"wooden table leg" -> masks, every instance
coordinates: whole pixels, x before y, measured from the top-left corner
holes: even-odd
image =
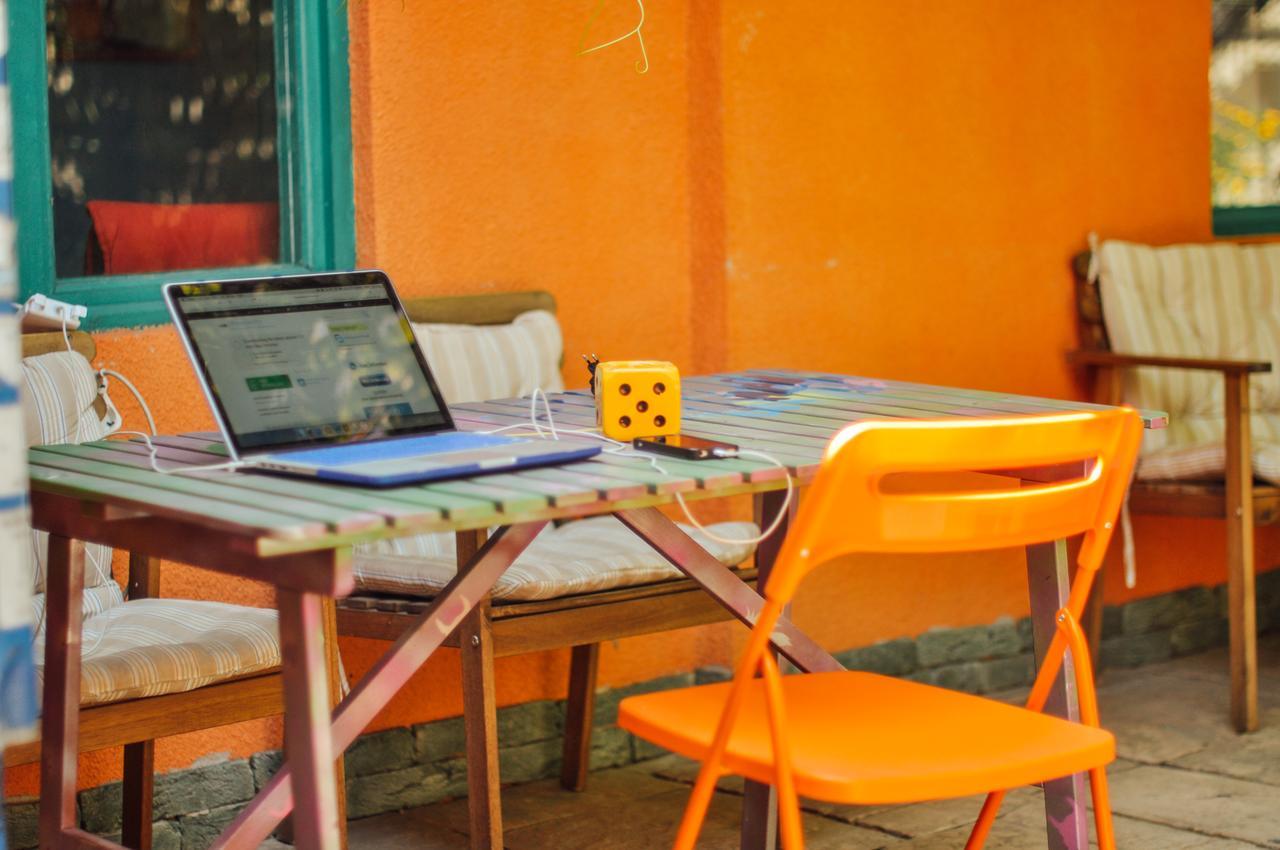
[[[489,598],[487,594],[466,616],[459,630],[467,764],[468,806],[471,850],[502,850],[503,832],[498,754],[496,689],[495,683],[492,627],[489,617]],[[484,542],[484,531],[457,532],[457,561],[460,568],[471,560]]]
[[[330,754],[348,747],[452,632],[547,523],[545,519],[503,528],[490,537],[472,561],[446,586],[374,666],[354,686],[335,712],[330,731]],[[294,762],[292,756],[215,841],[210,850],[255,850],[293,806],[295,777],[303,783],[305,766]],[[323,660],[317,661],[317,673],[323,673]],[[306,847],[303,833],[299,830],[299,843]],[[332,784],[332,770],[325,769],[328,780]],[[282,638],[286,626],[282,619]],[[300,794],[306,787],[298,785]]]
[[[599,654],[599,643],[572,646],[569,683],[567,697],[565,731],[561,777],[561,786],[566,790],[579,792],[584,790],[589,772]]]
[[[145,740],[125,745],[123,757],[122,811],[121,843],[132,850],[150,850],[152,844],[154,781],[154,740]],[[127,598],[133,600],[158,597],[160,593],[160,561],[141,553],[130,553]]]
[[[48,541],[45,628],[45,659],[42,709],[39,841],[40,850],[57,850],[64,832],[76,828],[76,793],[77,775],[85,555],[83,543],[51,534]]]
[[[1037,666],[1048,647],[1056,628],[1055,615],[1066,603],[1069,592],[1069,574],[1066,541],[1027,546],[1027,569]],[[1049,850],[1088,850],[1088,795],[1084,774],[1079,774],[1044,783],[1045,808]],[[1045,708],[1045,712],[1078,721],[1079,715],[1075,680],[1071,656],[1068,652]]]
[[[322,596],[322,606],[327,686],[330,711],[335,710],[345,696],[345,682],[342,667],[337,626],[336,599]],[[341,850],[348,849],[345,756],[342,751],[336,751],[334,757],[334,772],[337,801],[337,816]]]
[[[339,850],[338,809],[326,655],[325,651],[322,597],[315,594],[279,589],[278,596],[285,701],[286,753],[289,763],[294,766],[294,828],[297,845],[302,850]]]
[[[745,779],[740,842],[742,850],[772,850],[778,846],[777,801],[776,789],[771,785]],[[773,535],[758,545],[755,557],[757,569],[757,588],[762,594],[797,505],[793,499],[789,516],[783,520]],[[768,492],[755,495],[753,502],[755,524],[761,528],[767,527],[782,507],[785,497],[785,492]]]
[[[122,816],[121,843],[131,850],[150,850],[152,845],[154,781],[154,740],[147,740],[125,745],[123,759]]]

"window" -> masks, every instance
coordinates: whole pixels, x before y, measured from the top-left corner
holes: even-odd
[[[1280,232],[1280,0],[1212,0],[1213,42],[1209,76],[1211,100],[1211,189],[1214,212],[1214,233],[1221,235]]]
[[[20,227],[19,272],[24,297],[36,292],[89,306],[89,328],[161,323],[168,319],[158,291],[165,282],[348,268],[355,262],[345,0],[30,0],[9,5],[15,127],[15,203]]]

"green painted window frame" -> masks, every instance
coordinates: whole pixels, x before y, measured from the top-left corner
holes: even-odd
[[[281,262],[277,264],[143,274],[56,279],[47,85],[45,3],[41,0],[13,0],[8,3],[10,88],[13,108],[14,200],[18,229],[19,284],[23,300],[36,292],[89,307],[86,327],[91,330],[161,324],[170,321],[159,290],[162,284],[177,280],[226,279],[352,268],[355,262],[354,198],[350,108],[349,47],[346,0],[275,0],[276,88],[278,104],[293,104],[293,110],[280,108],[277,145],[280,182]]]
[[[1217,236],[1235,236],[1273,234],[1280,233],[1280,204],[1242,207],[1213,207],[1213,233]]]

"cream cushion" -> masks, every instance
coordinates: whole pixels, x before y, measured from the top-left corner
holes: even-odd
[[[539,388],[546,392],[564,390],[560,368],[563,346],[559,325],[554,314],[543,309],[524,312],[507,325],[413,324],[414,332],[445,398],[451,404],[510,398],[526,395]]]
[[[1113,351],[1119,353],[1271,361],[1280,361],[1280,244],[1239,245],[1230,243],[1153,247],[1109,240],[1099,248],[1099,279],[1105,322]],[[1170,427],[1146,432],[1136,475],[1144,479],[1180,479],[1222,476],[1225,466],[1224,380],[1219,372],[1147,368],[1126,370],[1124,399],[1131,405],[1169,412]],[[1280,372],[1251,375],[1250,392],[1254,473],[1280,485]]]
[[[81,705],[90,705],[186,691],[219,681],[246,676],[276,668],[281,664],[276,611],[213,602],[171,599],[142,599],[127,602],[86,620],[83,635]],[[44,635],[36,640],[37,672],[42,676]]]
[[[499,579],[491,591],[492,599],[511,602],[547,599],[680,578],[682,574],[656,551],[611,515],[575,521],[560,527],[547,526]],[[457,573],[453,535],[423,535],[416,538],[382,541],[359,550],[354,562],[357,586],[362,590],[412,596],[435,596]],[[754,548],[750,543],[721,544],[690,526],[679,526],[724,565],[739,565],[751,555]],[[717,537],[749,539],[759,534],[756,525],[744,522],[728,522],[707,526]]]
[[[86,442],[103,438],[108,434],[108,427],[94,407],[98,394],[97,374],[82,354],[66,350],[22,359],[22,400],[25,436],[28,446],[51,445]],[[87,544],[85,548],[85,617],[103,611],[122,601],[119,589],[111,577],[111,548],[98,544]],[[47,533],[40,531],[31,531],[31,544],[16,554],[26,573],[31,576],[35,622],[42,625],[47,555]]]
[[[112,550],[104,545],[86,544],[81,696],[83,706],[189,690],[218,681],[247,675],[280,666],[276,611],[220,603],[170,599],[146,599],[126,602],[111,572]],[[28,446],[84,442],[105,438],[109,429],[93,406],[98,396],[97,376],[89,362],[78,352],[58,352],[26,358],[22,361],[24,427]],[[34,661],[42,674],[46,601],[47,534],[32,530],[29,545],[17,554],[32,579],[34,619],[38,627]]]

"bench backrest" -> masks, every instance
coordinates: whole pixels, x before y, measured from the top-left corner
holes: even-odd
[[[1077,259],[1077,294],[1083,345],[1126,354],[1215,359],[1274,361],[1280,358],[1280,245],[1219,243],[1155,247],[1109,240],[1101,245],[1094,263],[1098,273],[1096,285],[1087,280],[1088,257]],[[1165,448],[1221,444],[1224,432],[1224,382],[1219,374],[1206,370],[1186,370],[1150,367],[1124,370],[1123,401],[1137,407],[1166,410],[1170,415],[1171,427],[1151,434],[1142,447],[1145,454]],[[1251,419],[1258,442],[1280,441],[1280,374],[1255,374],[1250,381]]]
[[[103,419],[105,408],[97,392],[97,379],[90,362],[96,351],[92,337],[82,332],[70,333],[71,351],[67,350],[67,340],[59,332],[22,335],[22,398],[26,441],[29,446],[91,441],[106,435]],[[111,574],[112,550],[99,544],[87,544],[85,548],[85,579],[84,610],[86,616],[106,610],[122,602],[122,595]],[[17,555],[31,577],[37,625],[43,625],[44,594],[46,581],[47,533],[31,531],[31,544]]]
[[[404,305],[432,370],[448,402],[461,403],[527,395],[537,388],[553,392],[564,388],[560,370],[563,362],[563,342],[555,311],[555,299],[549,292],[533,291],[445,297],[405,299]]]

